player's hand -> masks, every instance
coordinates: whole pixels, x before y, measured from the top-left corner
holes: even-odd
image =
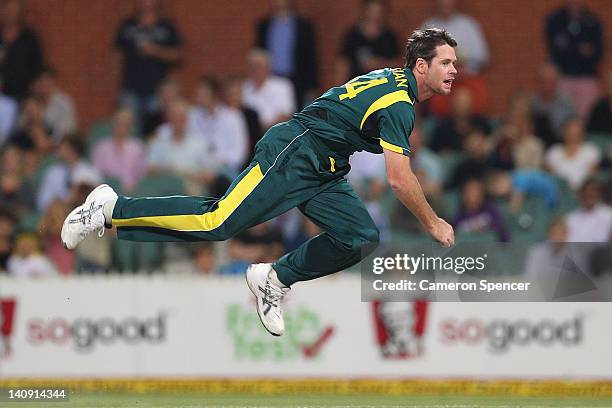
[[[437,219],[428,230],[431,236],[439,242],[445,247],[449,247],[454,245],[454,234],[453,227],[444,220],[438,217]]]

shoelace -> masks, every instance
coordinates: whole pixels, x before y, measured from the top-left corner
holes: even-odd
[[[286,292],[287,291],[272,284],[269,279],[266,280],[265,291],[263,300],[263,303],[275,308],[281,309],[281,301]]]
[[[87,224],[91,222],[91,218],[94,213],[102,209],[103,205],[96,205],[93,201],[88,209],[82,208],[77,214],[81,217],[75,218],[69,221],[71,223],[81,223],[87,226]],[[105,231],[105,227],[103,226],[97,229],[97,234],[100,238],[104,235]],[[87,231],[84,232],[87,233]]]

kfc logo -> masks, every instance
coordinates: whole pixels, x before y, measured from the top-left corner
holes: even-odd
[[[376,301],[372,303],[374,321],[376,330],[377,340],[384,358],[391,359],[405,359],[418,357],[423,354],[423,338],[425,331],[426,323],[427,301],[403,302],[384,302]]]
[[[4,299],[0,299],[0,356],[4,358],[9,356],[11,353],[11,348],[10,339],[13,331],[14,323],[13,325],[16,302],[14,298],[6,298]]]

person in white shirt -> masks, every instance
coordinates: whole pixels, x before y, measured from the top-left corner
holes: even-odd
[[[601,201],[601,185],[594,179],[589,179],[581,186],[580,195],[581,207],[573,211],[567,215],[568,237],[568,242],[610,242],[612,237],[612,207],[606,204]]]
[[[489,50],[483,33],[479,23],[473,18],[456,10],[457,0],[437,0],[438,13],[424,22],[423,27],[434,27],[444,29],[451,33],[458,43],[456,51],[459,61],[465,68],[468,73],[473,74],[479,74],[489,61]]]
[[[243,86],[244,104],[257,112],[264,128],[267,128],[273,125],[289,119],[296,109],[296,104],[294,92],[291,82],[287,79],[270,75],[269,57],[267,52],[259,49],[255,49],[250,52],[248,57],[249,73],[249,77],[245,82]]]
[[[51,165],[45,172],[36,198],[37,210],[43,213],[49,205],[56,199],[65,200],[69,197],[71,188],[78,179],[85,175],[95,185],[101,182],[102,178],[96,169],[88,162],[84,158],[84,146],[80,137],[76,136],[71,136],[63,139],[58,148],[57,155],[60,160],[58,163]]]
[[[210,146],[206,144],[202,137],[187,126],[188,110],[188,105],[182,101],[172,103],[168,110],[168,121],[160,126],[148,147],[147,156],[147,169],[149,173],[164,171],[170,171],[180,174],[195,174],[206,168],[215,168],[210,159]]]
[[[190,130],[201,135],[210,146],[215,161],[223,171],[228,171],[232,173],[232,178],[241,170],[249,152],[249,140],[245,121],[241,114],[238,110],[219,104],[219,85],[213,78],[204,76],[199,79],[195,90],[194,101],[195,105],[190,110],[188,120],[188,126]]]
[[[41,277],[56,276],[58,273],[50,260],[40,253],[38,239],[36,235],[32,233],[21,233],[16,240],[15,249],[14,253],[10,256],[7,262],[7,270],[9,274],[14,277],[32,278]]]
[[[0,145],[1,147],[10,136],[16,122],[18,115],[18,105],[15,99],[6,95],[2,91],[2,80],[0,77]]]
[[[564,132],[564,143],[551,146],[547,152],[545,158],[545,163],[552,173],[567,181],[571,188],[577,190],[587,178],[595,174],[601,160],[601,153],[599,149],[595,144],[583,141],[583,125],[580,119],[572,119],[565,125]]]
[[[65,135],[74,133],[77,129],[77,119],[73,101],[71,97],[57,86],[56,79],[56,72],[51,68],[46,68],[35,81],[33,87],[34,94],[40,98],[44,106],[44,116],[45,124],[49,127],[53,141],[58,144]]]

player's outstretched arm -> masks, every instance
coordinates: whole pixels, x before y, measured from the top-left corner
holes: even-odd
[[[387,179],[393,191],[398,198],[419,220],[430,234],[435,239],[445,246],[450,246],[454,244],[454,232],[452,226],[450,225],[436,214],[428,203],[416,176],[411,169],[409,157],[386,149],[384,149],[384,153],[386,164]]]

